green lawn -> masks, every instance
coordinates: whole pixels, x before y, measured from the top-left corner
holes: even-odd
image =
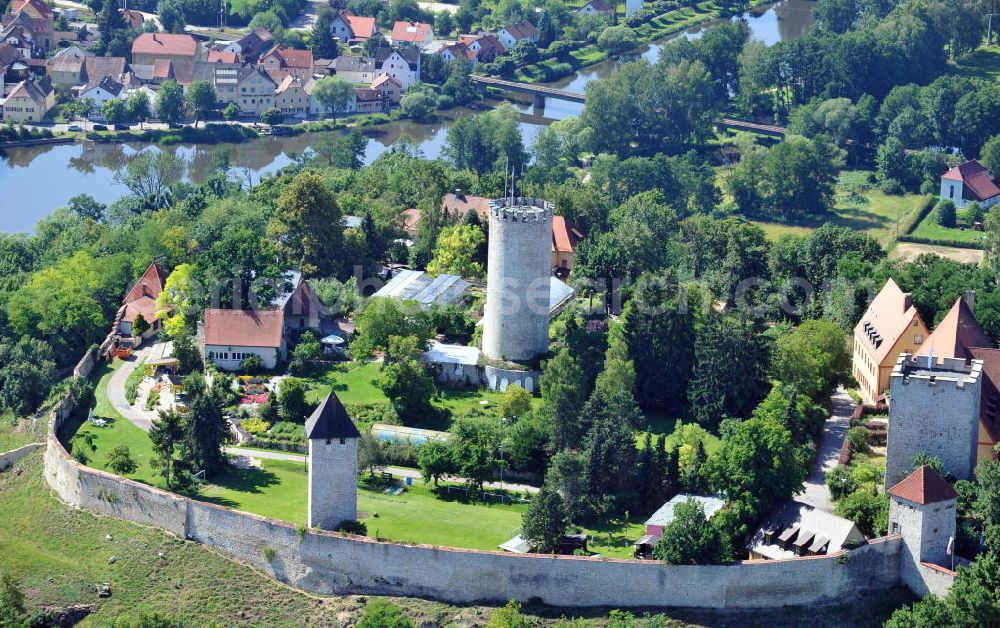
[[[1000,46],[983,46],[952,64],[952,72],[957,75],[968,78],[976,78],[994,81],[1000,81]]]
[[[975,243],[985,246],[985,236],[983,232],[972,229],[946,228],[940,225],[936,222],[932,211],[923,219],[911,235],[918,237],[926,238],[944,241],[950,241],[964,243]]]
[[[829,215],[813,217],[800,221],[788,223],[780,223],[756,220],[750,221],[764,229],[769,240],[775,240],[786,234],[805,235],[826,223],[830,223],[868,232],[885,246],[890,246],[897,236],[897,225],[901,230],[909,218],[914,217],[926,200],[927,196],[910,194],[894,196],[887,195],[877,190],[868,190],[862,193],[865,201],[859,204],[846,203],[839,195],[833,209]]]
[[[380,375],[380,364],[376,362],[351,362],[336,365],[323,372],[308,377],[310,388],[307,398],[312,403],[318,403],[331,389],[335,391],[342,402],[347,405],[358,404],[364,405],[389,402],[376,383]],[[495,407],[503,397],[502,393],[485,389],[442,388],[440,392],[440,397],[432,401],[434,406],[447,411],[452,416],[460,416],[474,409],[483,409],[482,400],[489,401],[488,407]],[[533,402],[540,405],[541,399],[536,397]]]
[[[102,365],[95,372],[96,383],[95,388],[96,407],[92,416],[106,420],[108,424],[104,427],[98,427],[86,422],[87,408],[79,408],[70,420],[65,423],[60,437],[70,451],[82,450],[88,459],[87,465],[102,470],[109,470],[106,464],[107,453],[116,446],[123,444],[129,447],[133,458],[138,464],[137,471],[130,477],[136,480],[162,487],[162,479],[150,465],[153,454],[147,434],[118,413],[107,398],[107,388],[109,380],[115,371],[123,365],[124,361],[116,360],[112,365]],[[85,443],[83,437],[87,434],[92,435],[95,451]]]

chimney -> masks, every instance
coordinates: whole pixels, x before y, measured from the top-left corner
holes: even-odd
[[[912,296],[909,292],[904,294],[903,310],[904,314],[912,305]]]
[[[146,282],[141,283],[142,289],[142,296],[150,296],[148,290],[148,283]]]
[[[969,309],[973,313],[975,313],[975,290],[967,290],[964,296],[964,300]]]

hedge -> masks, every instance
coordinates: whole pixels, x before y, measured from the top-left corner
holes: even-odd
[[[978,243],[972,242],[966,242],[947,239],[930,238],[908,235],[902,235],[897,238],[898,241],[902,242],[940,246],[946,246],[956,248],[979,250],[985,250],[984,246]]]
[[[922,220],[928,216],[935,206],[935,198],[929,195],[924,198],[923,204],[914,217],[910,220],[902,223],[900,231],[906,236],[910,235],[915,230]],[[898,239],[902,240],[902,236]]]

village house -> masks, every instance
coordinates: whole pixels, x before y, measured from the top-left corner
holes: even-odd
[[[273,39],[271,33],[265,28],[259,27],[236,41],[225,44],[221,51],[238,54],[243,62],[250,63],[255,63],[260,55],[271,48]]]
[[[13,0],[10,6],[10,12],[0,18],[0,41],[16,40],[22,48],[30,48],[30,52],[23,56],[42,56],[54,48],[56,44],[54,27],[55,13],[43,0]]]
[[[85,58],[68,55],[59,57],[55,57],[49,60],[47,64],[47,72],[54,85],[58,87],[71,87],[78,86],[84,83],[86,75],[85,70]]]
[[[505,49],[509,50],[522,41],[529,41],[536,44],[539,38],[539,33],[537,29],[532,23],[527,20],[521,20],[506,26],[498,31],[496,36]]]
[[[310,95],[306,90],[301,80],[288,74],[276,88],[274,106],[283,112],[287,117],[302,118],[307,117],[310,111]]]
[[[574,12],[576,15],[593,15],[598,14],[606,16],[610,22],[615,16],[615,11],[613,7],[608,4],[605,0],[591,0]]]
[[[978,160],[970,160],[948,170],[941,178],[940,199],[945,200],[951,200],[958,209],[966,207],[969,203],[976,202],[985,210],[1000,202],[1000,188],[996,183],[992,174]]]
[[[389,104],[384,94],[379,90],[367,88],[357,88],[354,90],[355,96],[355,103],[353,112],[360,113],[372,113],[385,112],[389,110]]]
[[[124,299],[118,320],[118,333],[127,336],[132,336],[135,322],[140,315],[150,327],[144,335],[147,339],[159,331],[161,323],[157,316],[157,307],[156,300],[162,292],[165,286],[167,274],[155,261],[146,270],[140,278],[132,287]]]
[[[675,519],[675,507],[690,500],[702,505],[706,519],[710,519],[725,506],[725,501],[719,497],[713,496],[703,496],[687,494],[678,494],[662,505],[644,524],[644,534],[634,543],[634,557],[639,558],[651,559],[656,545],[662,538],[664,529]]]
[[[928,329],[913,305],[910,295],[904,293],[890,277],[854,329],[852,371],[858,383],[858,389],[868,403],[877,403],[889,387],[889,378],[900,353],[916,353],[928,335]]]
[[[476,61],[483,63],[489,63],[495,60],[497,56],[504,54],[505,48],[494,34],[486,34],[482,35],[463,35],[458,42],[464,44],[476,54]]]
[[[267,74],[256,67],[247,65],[239,67],[221,67],[215,69],[215,83],[218,102],[223,105],[236,104],[244,115],[258,116],[265,110],[274,107],[277,85]]]
[[[283,312],[286,330],[291,333],[309,330],[320,332],[327,314],[327,309],[325,305],[315,292],[308,280],[303,279],[297,274],[297,284],[293,291],[276,303],[278,309]]]
[[[421,48],[430,44],[433,40],[433,30],[430,24],[425,23],[402,21],[396,21],[393,26],[390,37],[390,42],[395,46],[413,46]]]
[[[361,57],[341,56],[333,61],[332,68],[334,75],[338,76],[351,83],[368,85],[377,77],[377,67],[375,59],[371,57]]]
[[[219,63],[232,65],[241,63],[241,59],[238,53],[222,50],[209,50],[206,55],[205,60],[208,63]]]
[[[371,89],[381,92],[388,103],[392,105],[398,105],[401,99],[403,91],[401,84],[395,79],[388,75],[384,74],[376,78],[371,85]]]
[[[477,53],[463,43],[458,42],[443,47],[438,54],[444,60],[449,63],[460,61],[467,64],[470,68],[474,64],[477,58]]]
[[[354,15],[350,10],[345,9],[338,12],[331,22],[331,35],[343,42],[349,44],[362,43],[378,32],[375,18],[371,17]]]
[[[134,41],[132,47],[132,62],[139,65],[155,65],[157,61],[187,61],[192,63],[198,59],[199,47],[197,40],[192,35],[182,34],[158,33],[142,33]]]
[[[441,206],[442,211],[453,216],[463,218],[471,211],[475,212],[481,220],[488,221],[490,206],[492,199],[463,193],[461,189],[453,192],[446,193],[442,199]]]
[[[136,30],[142,30],[145,23],[145,19],[142,13],[134,10],[125,9],[121,11],[121,16],[124,22],[127,24],[128,28]]]
[[[80,92],[79,97],[82,100],[89,99],[93,101],[93,113],[100,113],[105,102],[118,99],[123,99],[124,95],[124,85],[110,76],[106,76],[94,84],[89,84]]]
[[[313,55],[311,51],[285,48],[277,44],[262,55],[257,66],[266,71],[278,82],[277,77],[289,74],[303,82],[311,78],[313,70]]]
[[[199,323],[199,339],[205,364],[213,363],[221,369],[231,371],[238,370],[243,360],[252,355],[258,355],[265,369],[272,369],[288,355],[284,334],[284,314],[282,310],[227,310],[210,308],[205,310],[203,322]]]
[[[394,48],[385,47],[378,50],[375,57],[378,75],[386,74],[398,81],[404,91],[420,81],[420,50],[412,47]]]
[[[3,118],[5,122],[21,123],[30,122],[40,122],[55,104],[55,91],[49,78],[45,78],[36,81],[26,80],[20,82],[11,90],[3,104]]]
[[[554,215],[552,221],[553,234],[552,241],[552,264],[555,275],[563,280],[567,280],[574,264],[575,250],[580,241],[584,238],[583,232],[569,220],[562,216]]]
[[[6,73],[11,66],[21,58],[21,54],[19,50],[10,44],[4,43],[0,43],[0,98],[4,92],[4,82]]]

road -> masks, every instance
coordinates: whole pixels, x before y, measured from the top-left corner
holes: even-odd
[[[108,383],[107,394],[109,401],[117,412],[144,431],[149,431],[156,413],[138,410],[129,405],[125,396],[125,384],[130,374],[137,368],[139,364],[148,354],[152,347],[145,347],[135,352],[131,360],[126,362],[113,374]]]
[[[302,462],[306,456],[301,454],[234,447],[227,447],[226,453],[262,459]],[[394,476],[418,479],[422,478],[420,471],[415,469],[395,466],[388,466],[383,469]],[[504,482],[502,486],[503,489],[531,494],[536,494],[540,489],[534,486]],[[501,489],[501,484],[497,482],[486,482],[483,487],[491,489]],[[445,480],[452,481],[465,482],[465,478],[448,476]]]
[[[817,457],[812,470],[804,484],[805,492],[799,495],[795,499],[827,512],[834,512],[834,503],[825,482],[827,473],[837,466],[840,450],[850,425],[851,417],[855,403],[848,393],[843,389],[839,389],[831,398],[831,415],[825,423],[818,449]]]

